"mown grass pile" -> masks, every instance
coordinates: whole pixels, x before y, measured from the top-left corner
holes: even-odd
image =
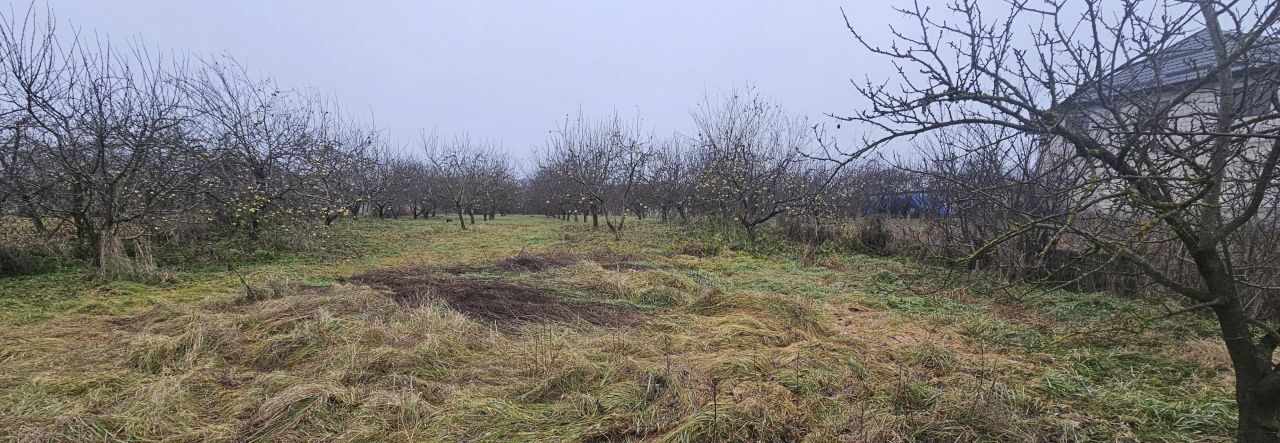
[[[579,225],[532,217],[507,217],[461,235],[426,221],[355,223],[342,227],[373,252],[335,262],[332,256],[281,260],[245,269],[268,296],[246,301],[226,274],[186,274],[177,282],[135,290],[127,307],[96,314],[66,308],[83,302],[41,304],[42,319],[15,321],[0,333],[0,437],[17,440],[486,441],[1078,441],[1133,439],[1144,441],[1226,441],[1233,415],[1223,359],[1209,329],[1160,322],[1133,333],[1108,329],[1159,311],[1157,305],[1096,294],[1044,294],[1014,302],[995,299],[980,283],[949,281],[941,271],[889,259],[850,255],[792,257],[783,253],[746,253],[729,246],[710,248],[667,225],[638,222],[621,244]],[[500,303],[512,294],[547,305],[548,315],[487,316],[470,304],[488,297]],[[607,310],[625,321],[589,321],[559,314],[583,306]],[[73,297],[98,297],[111,304],[111,293],[77,292]]]

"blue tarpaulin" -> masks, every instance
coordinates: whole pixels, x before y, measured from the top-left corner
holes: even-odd
[[[948,205],[942,200],[927,192],[909,192],[906,193],[873,195],[869,197],[868,205],[864,206],[860,215],[864,217],[874,214],[887,214],[891,216],[911,218],[929,215],[946,216],[948,212]]]

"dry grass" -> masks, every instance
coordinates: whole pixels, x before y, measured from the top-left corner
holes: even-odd
[[[1196,339],[1174,345],[1170,345],[1168,349],[1170,358],[1180,361],[1191,363],[1204,368],[1225,371],[1229,371],[1231,367],[1230,357],[1225,346],[1221,341],[1208,339]]]
[[[1211,339],[1193,339],[1182,343],[1170,344],[1165,351],[1169,359],[1190,364],[1210,372],[1216,372],[1218,376],[1218,382],[1224,386],[1233,386],[1234,381],[1230,357],[1225,345],[1219,340]]]
[[[130,315],[69,315],[0,331],[0,439],[22,441],[170,440],[175,441],[855,441],[1097,441],[1132,435],[1148,441],[1213,441],[1229,434],[1214,405],[1226,394],[1219,380],[1143,378],[1125,382],[1114,358],[1097,356],[1093,348],[1043,350],[1020,344],[1049,326],[1021,323],[1048,320],[1042,315],[1007,318],[960,293],[955,299],[917,297],[901,288],[903,266],[879,259],[826,259],[831,267],[808,267],[788,258],[760,258],[728,251],[707,257],[671,256],[670,231],[637,223],[628,243],[612,245],[605,234],[560,229],[558,224],[521,222],[520,229],[548,232],[541,248],[509,247],[455,264],[412,259],[343,283],[319,285],[278,278],[258,280],[271,296],[241,301],[236,293],[212,294],[197,302],[165,302]],[[523,316],[500,324],[468,305],[531,290],[539,301],[571,311],[603,307],[633,320],[624,326],[566,316]],[[1202,351],[1165,357],[1204,373],[1218,364],[1207,341]],[[447,295],[401,302],[412,289]],[[1148,368],[1175,367],[1158,359],[1140,361]],[[578,245],[573,255],[562,251],[565,235]],[[1172,392],[1174,385],[1197,383],[1195,392]]]
[[[807,435],[813,442],[833,438],[902,438],[925,431],[940,436],[989,435],[948,414],[977,407],[962,390],[980,390],[976,380],[960,373],[967,360],[957,360],[941,344],[896,351],[899,342],[870,343],[833,332],[831,318],[813,303],[800,298],[761,293],[713,293],[633,330],[601,329],[578,323],[529,325],[513,331],[499,331],[437,303],[409,308],[376,291],[345,285],[319,293],[307,291],[246,305],[213,301],[199,307],[165,306],[133,317],[51,331],[25,327],[3,335],[38,353],[7,356],[0,387],[5,391],[0,427],[15,439],[29,441],[124,439],[308,440],[324,438],[359,440],[383,436],[399,440],[464,438],[481,440],[646,439],[685,441],[795,440]],[[981,406],[1000,409],[984,413],[1016,436],[1041,436],[1049,426],[1042,412],[1018,410],[1016,394],[986,394]],[[925,369],[902,372],[895,358]]]

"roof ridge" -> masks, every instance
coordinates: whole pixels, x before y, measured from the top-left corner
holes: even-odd
[[[1105,94],[1142,91],[1181,84],[1195,80],[1216,65],[1216,55],[1212,49],[1211,33],[1208,28],[1203,28],[1147,55],[1130,59],[1111,72],[1089,84],[1079,86],[1063,103],[1067,106],[1073,102],[1092,103],[1099,99],[1097,87],[1111,91],[1101,91]],[[1233,71],[1280,63],[1280,52],[1271,44],[1280,43],[1280,39],[1272,39],[1253,48],[1239,60],[1233,63]],[[1227,30],[1222,32],[1227,38],[1232,51],[1243,33],[1238,30]]]

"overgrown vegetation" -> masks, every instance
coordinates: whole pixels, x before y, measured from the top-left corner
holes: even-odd
[[[955,0],[942,7],[897,8],[912,30],[871,37],[845,18],[862,51],[899,68],[886,80],[854,83],[866,106],[830,118],[859,126],[860,138],[831,132],[750,87],[706,94],[691,114],[695,133],[656,137],[641,117],[569,117],[547,133],[544,150],[522,165],[494,140],[423,133],[419,154],[396,152],[372,123],[351,118],[317,91],[281,87],[225,56],[169,59],[134,41],[123,47],[58,31],[49,12],[0,13],[0,277],[0,317],[12,347],[2,352],[8,430],[30,439],[361,439],[393,432],[407,439],[762,440],[1201,440],[1218,438],[1234,427],[1241,443],[1280,439],[1280,343],[1277,262],[1280,94],[1280,6],[1273,1],[982,2]],[[863,157],[895,143],[915,143],[919,155],[885,165]],[[508,213],[543,215],[498,221]],[[1233,383],[1234,404],[1220,396]],[[613,240],[601,238],[600,215]],[[160,417],[181,417],[172,429]]]
[[[6,279],[3,300],[20,308],[0,334],[0,435],[19,440],[307,440],[676,441],[921,441],[1083,441],[1129,439],[1144,441],[1226,441],[1233,425],[1228,362],[1209,322],[1156,322],[1140,332],[1117,332],[1113,326],[1162,311],[1156,304],[1099,294],[1056,293],[1017,301],[1001,300],[982,280],[948,278],[946,271],[898,259],[805,249],[772,236],[713,238],[715,230],[638,221],[620,243],[608,231],[546,218],[509,215],[462,233],[442,220],[336,222],[324,252],[294,253],[237,262],[237,268],[264,297],[246,301],[236,277],[214,266],[174,272],[174,281],[157,284],[98,283],[65,273]],[[488,318],[441,291],[459,288],[494,298],[516,291],[559,306],[599,305],[630,320],[592,322],[558,315]],[[426,282],[409,304],[395,282]],[[465,286],[431,288],[463,279]]]

